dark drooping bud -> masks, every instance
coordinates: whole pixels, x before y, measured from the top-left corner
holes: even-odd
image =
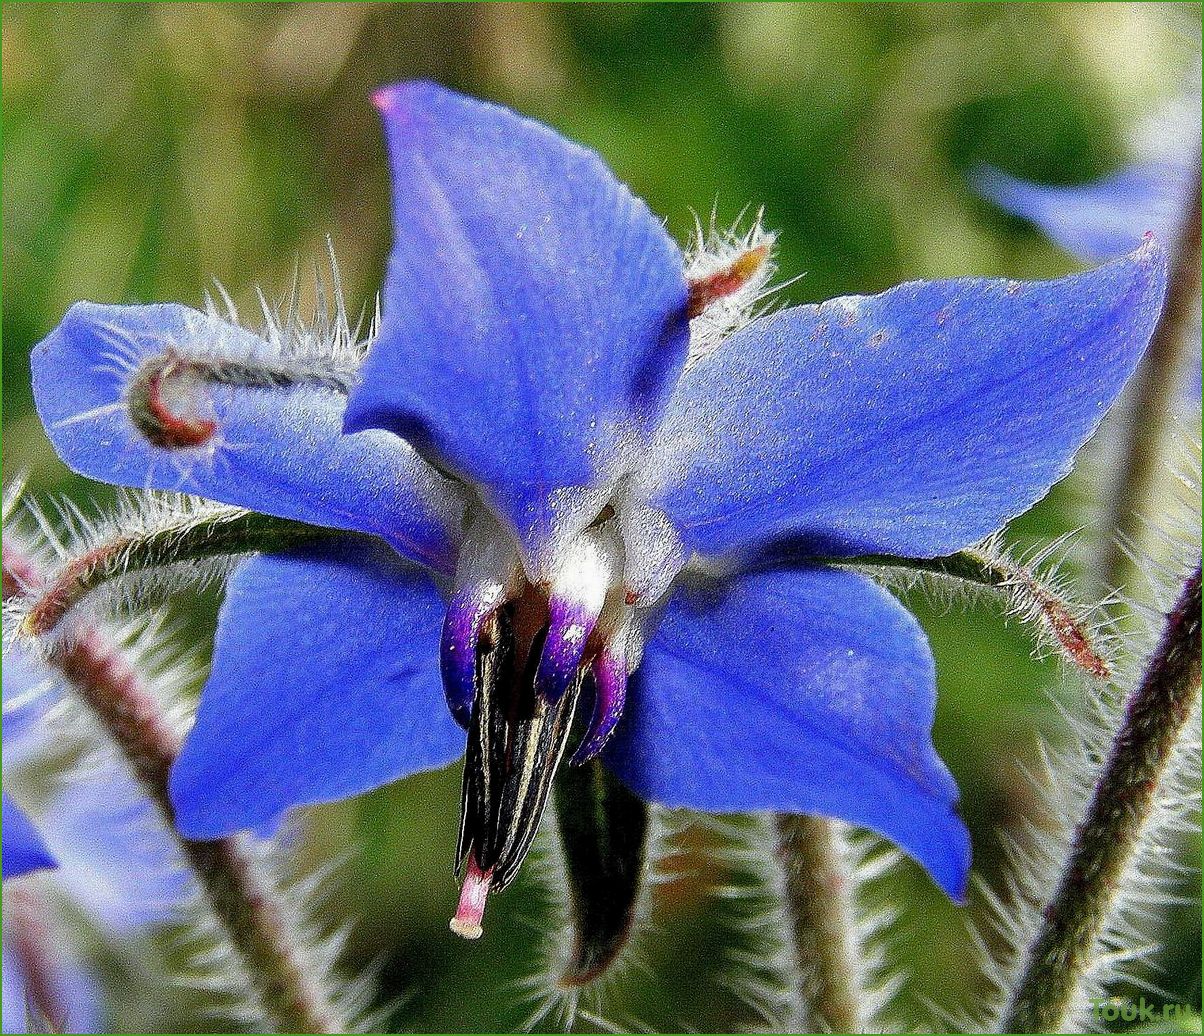
[[[647,873],[646,859],[650,807],[627,788],[596,759],[582,765],[567,768],[556,784],[556,813],[564,855],[566,880],[569,888],[569,909],[575,937],[558,984],[566,988],[586,986],[606,972],[613,964],[629,940]]]
[[[577,673],[563,694],[552,696],[538,692],[536,677],[549,634],[545,610],[543,623],[532,630],[530,597],[501,606],[483,626],[477,645],[473,699],[463,777],[460,831],[457,854],[457,870],[464,869],[465,877],[459,907],[451,923],[452,930],[468,938],[480,937],[481,919],[489,890],[501,891],[513,880],[535,837],[571,733],[585,669]]]

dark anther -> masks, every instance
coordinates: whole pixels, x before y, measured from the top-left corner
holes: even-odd
[[[477,870],[490,875],[495,892],[505,888],[513,879],[532,844],[549,797],[552,782],[566,749],[581,688],[580,675],[566,694],[552,703],[534,692],[534,678],[547,633],[546,625],[527,638],[516,634],[515,605],[501,607],[477,645],[475,687],[462,786],[461,822],[456,863],[459,872],[471,852]]]

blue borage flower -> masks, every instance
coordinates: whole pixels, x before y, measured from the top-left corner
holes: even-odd
[[[1145,234],[1152,231],[1160,241],[1173,242],[1190,213],[1200,177],[1200,99],[1198,70],[1185,78],[1186,89],[1158,111],[1140,121],[1130,133],[1134,159],[1116,171],[1089,182],[1076,184],[1044,184],[1023,179],[985,164],[974,171],[970,182],[977,192],[1011,214],[1034,224],[1053,242],[1083,262],[1094,263],[1123,255],[1140,246]]]
[[[37,724],[44,710],[44,696],[36,695],[26,702],[19,701],[18,696],[29,692],[38,682],[36,671],[21,652],[6,652],[3,661],[3,678],[0,682],[4,701],[3,724],[3,756],[5,768],[21,759],[32,744],[37,741]],[[2,874],[5,881],[36,871],[58,867],[58,862],[33,823],[25,812],[5,791],[2,796]]]
[[[5,882],[51,868],[53,889],[66,896],[108,935],[130,935],[143,926],[173,919],[191,890],[167,833],[151,804],[126,772],[106,764],[95,774],[56,789],[35,813],[36,825],[6,792],[3,796],[3,877]],[[46,895],[47,886],[18,881],[6,887],[3,938],[3,1031],[104,1032],[101,990],[57,929],[55,905]],[[50,713],[60,705],[61,693],[40,666],[18,649],[9,649],[3,659],[3,759],[5,779],[53,749],[57,736],[48,724]]]
[[[711,811],[810,811],[867,826],[900,844],[953,898],[964,895],[970,851],[953,780],[930,744],[935,694],[934,661],[917,621],[873,581],[820,560],[875,552],[930,558],[982,539],[1047,493],[1113,401],[1151,336],[1165,286],[1164,261],[1153,242],[1095,271],[1044,283],[971,280],[907,283],[883,294],[794,307],[734,329],[720,344],[690,342],[708,303],[748,282],[756,257],[691,282],[666,230],[593,153],[514,113],[423,82],[379,92],[392,169],[395,240],[384,285],[382,320],[361,368],[335,377],[311,352],[180,306],[75,306],[32,356],[38,410],[60,455],[78,471],[109,482],[174,489],[379,538],[247,560],[233,574],[219,623],[213,668],[171,785],[181,831],[201,839],[267,823],[291,806],[348,796],[461,756],[469,729],[459,855],[467,876],[455,927],[475,936],[488,889],[504,887],[522,861],[579,712],[575,761],[597,755],[636,792],[654,802]]]
[[[57,862],[27,815],[5,792],[2,796],[2,871],[4,880],[19,877],[32,872],[57,867]]]
[[[1188,163],[1165,160],[1139,161],[1103,178],[1085,184],[1069,185],[1049,185],[1027,181],[988,166],[980,169],[973,180],[978,191],[1006,211],[1037,226],[1056,244],[1085,263],[1110,259],[1138,248],[1145,234],[1152,231],[1161,240],[1172,238],[1188,204],[1191,183],[1199,171]]]

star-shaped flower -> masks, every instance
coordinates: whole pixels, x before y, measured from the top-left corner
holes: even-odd
[[[213,668],[171,789],[183,833],[202,838],[265,824],[293,805],[345,797],[461,756],[469,730],[459,855],[467,875],[457,926],[475,935],[487,891],[509,883],[531,842],[559,763],[598,755],[632,790],[654,802],[711,811],[811,811],[869,827],[900,844],[955,898],[965,891],[970,841],[955,810],[956,786],[930,743],[936,675],[923,630],[896,599],[865,577],[823,561],[862,554],[941,556],[978,541],[1045,495],[1110,406],[1148,341],[1164,293],[1164,264],[1154,243],[1089,273],[1043,283],[966,280],[904,284],[879,296],[841,298],[748,321],[717,343],[690,340],[725,323],[705,318],[710,304],[747,284],[762,256],[753,249],[706,277],[687,278],[682,254],[654,216],[593,153],[510,111],[419,82],[379,92],[393,174],[394,245],[383,290],[382,320],[362,366],[274,329],[265,338],[183,306],[75,306],[33,355],[38,410],[61,456],[78,471],[109,482],[172,489],[371,536],[247,561],[232,575],[219,624]]]
[[[1199,174],[1193,165],[1166,160],[1147,160],[1134,163],[1100,179],[1085,184],[1051,185],[1031,182],[988,167],[980,171],[974,183],[983,195],[1006,211],[1039,227],[1051,241],[1085,262],[1096,262],[1119,256],[1139,246],[1145,234],[1152,231],[1163,241],[1173,235],[1187,205],[1190,180]]]
[[[41,870],[54,869],[47,883],[16,881],[5,889],[3,945],[3,1030],[5,1034],[43,1031],[106,1032],[102,994],[60,926],[56,900],[45,893],[60,892],[107,936],[129,936],[147,925],[169,921],[192,892],[162,821],[130,775],[107,762],[86,779],[65,783],[46,796],[33,820],[5,793],[3,797],[3,879],[8,882]],[[61,744],[61,732],[49,727],[49,714],[61,704],[61,691],[34,660],[13,648],[3,658],[3,758],[6,783],[28,766],[45,768],[45,754]]]
[[[1200,172],[1200,94],[1198,85],[1191,85],[1158,112],[1140,121],[1131,133],[1134,158],[1120,169],[1090,182],[1077,184],[1046,184],[1026,180],[989,166],[979,167],[971,182],[980,193],[1006,211],[1035,225],[1052,241],[1083,262],[1094,263],[1125,254],[1140,246],[1145,234],[1152,231],[1160,241],[1173,242],[1185,220],[1192,219],[1192,198],[1198,195]],[[1186,82],[1199,83],[1198,69]],[[1199,221],[1197,201],[1194,219]]]

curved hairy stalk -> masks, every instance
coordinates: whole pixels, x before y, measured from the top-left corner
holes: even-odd
[[[1011,1033],[1049,1033],[1062,1031],[1076,1004],[1080,988],[1117,901],[1122,880],[1155,809],[1159,787],[1170,764],[1183,731],[1199,701],[1201,681],[1201,577],[1199,566],[1185,583],[1137,689],[1133,692],[1074,839],[1055,893],[1026,952],[1023,970],[1010,995],[1001,1031]]]
[[[919,559],[885,555],[863,555],[840,559],[821,559],[827,564],[860,569],[878,577],[895,573],[920,577],[933,576],[992,591],[1003,596],[1010,612],[1028,626],[1036,629],[1042,639],[1062,658],[1091,677],[1106,679],[1112,675],[1112,663],[1107,649],[1098,634],[1091,610],[1078,604],[1057,585],[1056,581],[1041,571],[1046,557],[1057,551],[1060,543],[1056,542],[1029,561],[1017,560],[1003,550],[994,538],[985,543],[947,556]]]
[[[178,843],[223,930],[254,985],[264,1012],[279,1032],[338,1033],[349,1031],[349,1024],[328,987],[327,977],[305,937],[298,917],[241,838],[229,837],[212,841],[194,841],[177,836]],[[55,638],[46,648],[45,657],[114,742],[135,776],[174,833],[173,812],[168,793],[169,771],[180,749],[180,738],[162,706],[125,655],[97,628],[83,625],[70,636]],[[45,588],[37,562],[6,536],[3,549],[4,596],[41,593]]]
[[[838,1033],[860,1033],[866,1031],[866,1021],[861,1012],[866,998],[861,982],[850,872],[843,847],[843,833],[837,824],[824,818],[804,815],[776,815],[774,822],[778,841],[777,852],[785,877],[785,901],[794,953],[801,981],[800,1000],[809,1027],[814,1031]]]
[[[52,637],[74,608],[96,591],[126,577],[177,566],[261,552],[272,552],[307,543],[353,535],[220,505],[198,504],[165,497],[148,497],[149,505],[131,506],[101,529],[87,529],[65,548],[66,559],[45,576],[24,584],[24,592],[12,602],[12,610],[20,617],[19,633],[37,639]],[[75,515],[75,525],[83,521]]]

